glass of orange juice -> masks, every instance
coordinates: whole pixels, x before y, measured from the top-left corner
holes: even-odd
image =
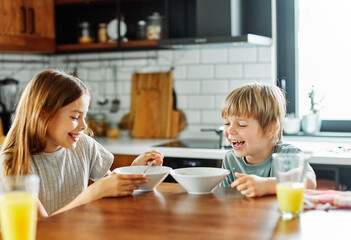
[[[299,215],[303,210],[303,195],[305,190],[306,182],[306,178],[307,162],[304,158],[302,153],[273,153],[273,163],[275,176],[277,177],[276,192],[278,203],[279,209],[281,213],[284,220],[287,220]]]
[[[39,188],[39,177],[36,175],[27,175],[25,176],[10,176],[2,178],[0,184],[0,210],[1,232],[3,240],[17,240],[21,239],[26,240],[36,240],[37,211],[37,200]]]

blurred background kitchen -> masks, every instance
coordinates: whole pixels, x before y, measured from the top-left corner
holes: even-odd
[[[288,113],[285,128],[285,140],[296,145],[310,155],[310,164],[318,171],[317,176],[323,176],[333,180],[332,187],[339,189],[351,188],[349,176],[351,158],[350,153],[351,112],[343,107],[350,99],[348,78],[350,69],[348,65],[351,36],[349,28],[351,6],[347,0],[315,0],[305,1],[283,0],[67,0],[49,0],[21,1],[3,0],[0,4],[0,84],[1,116],[5,135],[10,124],[8,120],[14,109],[13,104],[29,80],[39,72],[48,68],[58,68],[75,75],[87,82],[91,92],[92,100],[88,118],[89,123],[94,123],[96,136],[105,136],[109,128],[117,129],[135,107],[131,106],[133,90],[132,78],[134,73],[167,72],[171,71],[174,76],[169,78],[175,93],[168,91],[169,99],[184,118],[179,118],[179,128],[177,134],[165,137],[172,138],[180,133],[175,145],[167,145],[167,140],[156,136],[152,142],[129,139],[128,132],[123,132],[124,137],[114,142],[99,137],[100,142],[126,164],[136,155],[160,144],[168,162],[182,162],[172,168],[184,166],[219,166],[226,150],[220,149],[222,142],[214,146],[212,140],[219,142],[216,132],[204,132],[200,129],[215,129],[221,137],[220,127],[223,123],[220,111],[223,100],[229,92],[245,83],[258,81],[277,84],[285,91],[288,102]],[[180,140],[191,137],[203,138],[201,147]],[[112,132],[111,136],[118,137],[119,132]],[[144,91],[143,98],[152,92]],[[171,113],[159,112],[160,116]],[[175,146],[181,150],[170,150]]]

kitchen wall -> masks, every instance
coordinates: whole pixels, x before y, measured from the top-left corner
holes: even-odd
[[[27,82],[36,74],[46,68],[58,68],[70,73],[76,68],[80,78],[88,83],[93,97],[90,112],[90,116],[100,113],[104,114],[110,123],[116,125],[124,114],[128,113],[130,102],[131,76],[133,72],[167,71],[174,66],[174,86],[177,96],[177,107],[186,114],[188,131],[197,131],[201,128],[212,127],[217,127],[222,124],[220,111],[222,102],[226,95],[232,90],[245,83],[254,81],[265,82],[272,82],[271,59],[271,47],[239,46],[241,47],[211,48],[184,50],[167,50],[99,53],[85,54],[75,54],[48,56],[13,54],[0,54],[0,58],[3,62],[0,66],[0,78],[12,77],[21,81],[20,88],[23,89]],[[116,113],[110,113],[113,98],[121,99],[120,110]],[[96,103],[99,98],[108,100],[107,104],[101,106]],[[8,60],[19,60],[15,63],[9,63]],[[36,61],[36,63],[28,63],[27,61]]]

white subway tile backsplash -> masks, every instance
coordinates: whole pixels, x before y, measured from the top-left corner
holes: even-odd
[[[201,52],[201,62],[204,63],[223,63],[228,62],[228,50],[225,48],[221,49],[202,49]]]
[[[187,78],[187,66],[175,66],[173,71],[173,75],[174,79],[183,79]]]
[[[258,50],[258,61],[261,62],[270,62],[271,60],[271,47],[259,47]]]
[[[104,113],[107,117],[108,121],[117,124],[124,115],[129,112],[132,73],[137,72],[160,71],[168,71],[173,66],[174,87],[177,95],[177,108],[185,112],[187,120],[187,130],[191,129],[200,131],[201,128],[216,127],[222,124],[221,109],[224,98],[234,89],[248,82],[271,82],[271,47],[227,47],[229,48],[178,50],[163,50],[97,53],[44,56],[40,55],[0,54],[0,59],[29,60],[27,59],[48,60],[51,64],[43,64],[5,63],[0,65],[0,78],[11,76],[21,81],[19,88],[23,89],[36,74],[48,68],[57,68],[72,74],[74,68],[78,65],[78,77],[86,81],[92,96],[92,106],[89,113]],[[119,113],[110,113],[111,102],[116,96],[121,100]],[[109,103],[101,108],[96,102],[99,96],[108,97]],[[117,90],[115,86],[113,71],[113,66],[117,66]],[[75,63],[65,63],[66,59],[80,60],[79,64]],[[95,57],[98,61],[83,61]],[[157,57],[154,59],[146,59],[149,57]],[[111,60],[100,61],[107,58]],[[139,59],[127,59],[129,58],[141,58]]]
[[[186,120],[188,124],[199,124],[201,122],[201,118],[200,111],[195,111],[187,110],[183,112],[186,114]]]
[[[212,65],[196,65],[194,66],[188,66],[188,77],[191,79],[206,79],[213,78],[214,76],[214,66]]]
[[[184,95],[179,95],[176,91],[176,100],[177,104],[175,105],[177,105],[177,109],[187,109],[188,105],[187,103],[188,99],[188,97]]]
[[[245,78],[260,77],[270,77],[271,75],[271,64],[269,63],[259,63],[255,64],[245,64],[244,67],[244,74]]]
[[[245,47],[243,48],[233,48],[229,50],[230,60],[230,62],[244,63],[245,62],[256,62],[257,60],[257,48],[251,47]]]
[[[221,115],[220,108],[217,109],[219,110],[206,110],[202,111],[202,123],[209,124],[218,124],[222,122],[223,122]]]
[[[220,64],[222,65],[217,65],[215,66],[216,78],[225,78],[238,77],[242,77],[243,73],[243,66],[240,64]]]
[[[202,93],[207,94],[215,94],[222,93],[222,94],[227,92],[228,85],[228,81],[226,80],[211,80],[207,81],[203,80],[202,82],[201,80],[202,89]]]
[[[210,109],[214,107],[214,102],[215,104],[214,97],[212,96],[207,96],[204,95],[200,96],[189,96],[188,99],[188,108],[191,109]]]
[[[200,81],[174,81],[174,88],[177,94],[190,94],[188,93],[196,94],[200,92]]]
[[[247,83],[256,82],[258,81],[255,79],[244,79],[246,80],[231,79],[229,82],[229,86],[230,92],[229,90],[228,94],[233,90],[242,86]]]
[[[158,64],[163,65],[167,65],[172,66],[174,64],[173,55],[173,51],[168,50],[164,50],[162,51],[158,51],[157,55],[158,57]]]
[[[215,97],[215,106],[221,109],[223,105],[223,103],[226,97],[232,90],[226,89],[227,91],[226,95],[220,95]]]
[[[129,60],[124,60],[123,65],[124,66],[147,66],[147,59],[133,59]]]
[[[200,62],[200,57],[199,50],[175,50],[174,53],[174,58],[175,64],[196,64]]]

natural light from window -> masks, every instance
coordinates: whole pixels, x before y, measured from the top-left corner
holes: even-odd
[[[300,0],[297,5],[298,9],[297,13],[297,51],[298,101],[298,113],[300,117],[309,112],[310,104],[308,94],[313,84],[320,98],[323,98],[320,113],[321,118],[325,120],[351,120],[351,14],[351,0]]]

